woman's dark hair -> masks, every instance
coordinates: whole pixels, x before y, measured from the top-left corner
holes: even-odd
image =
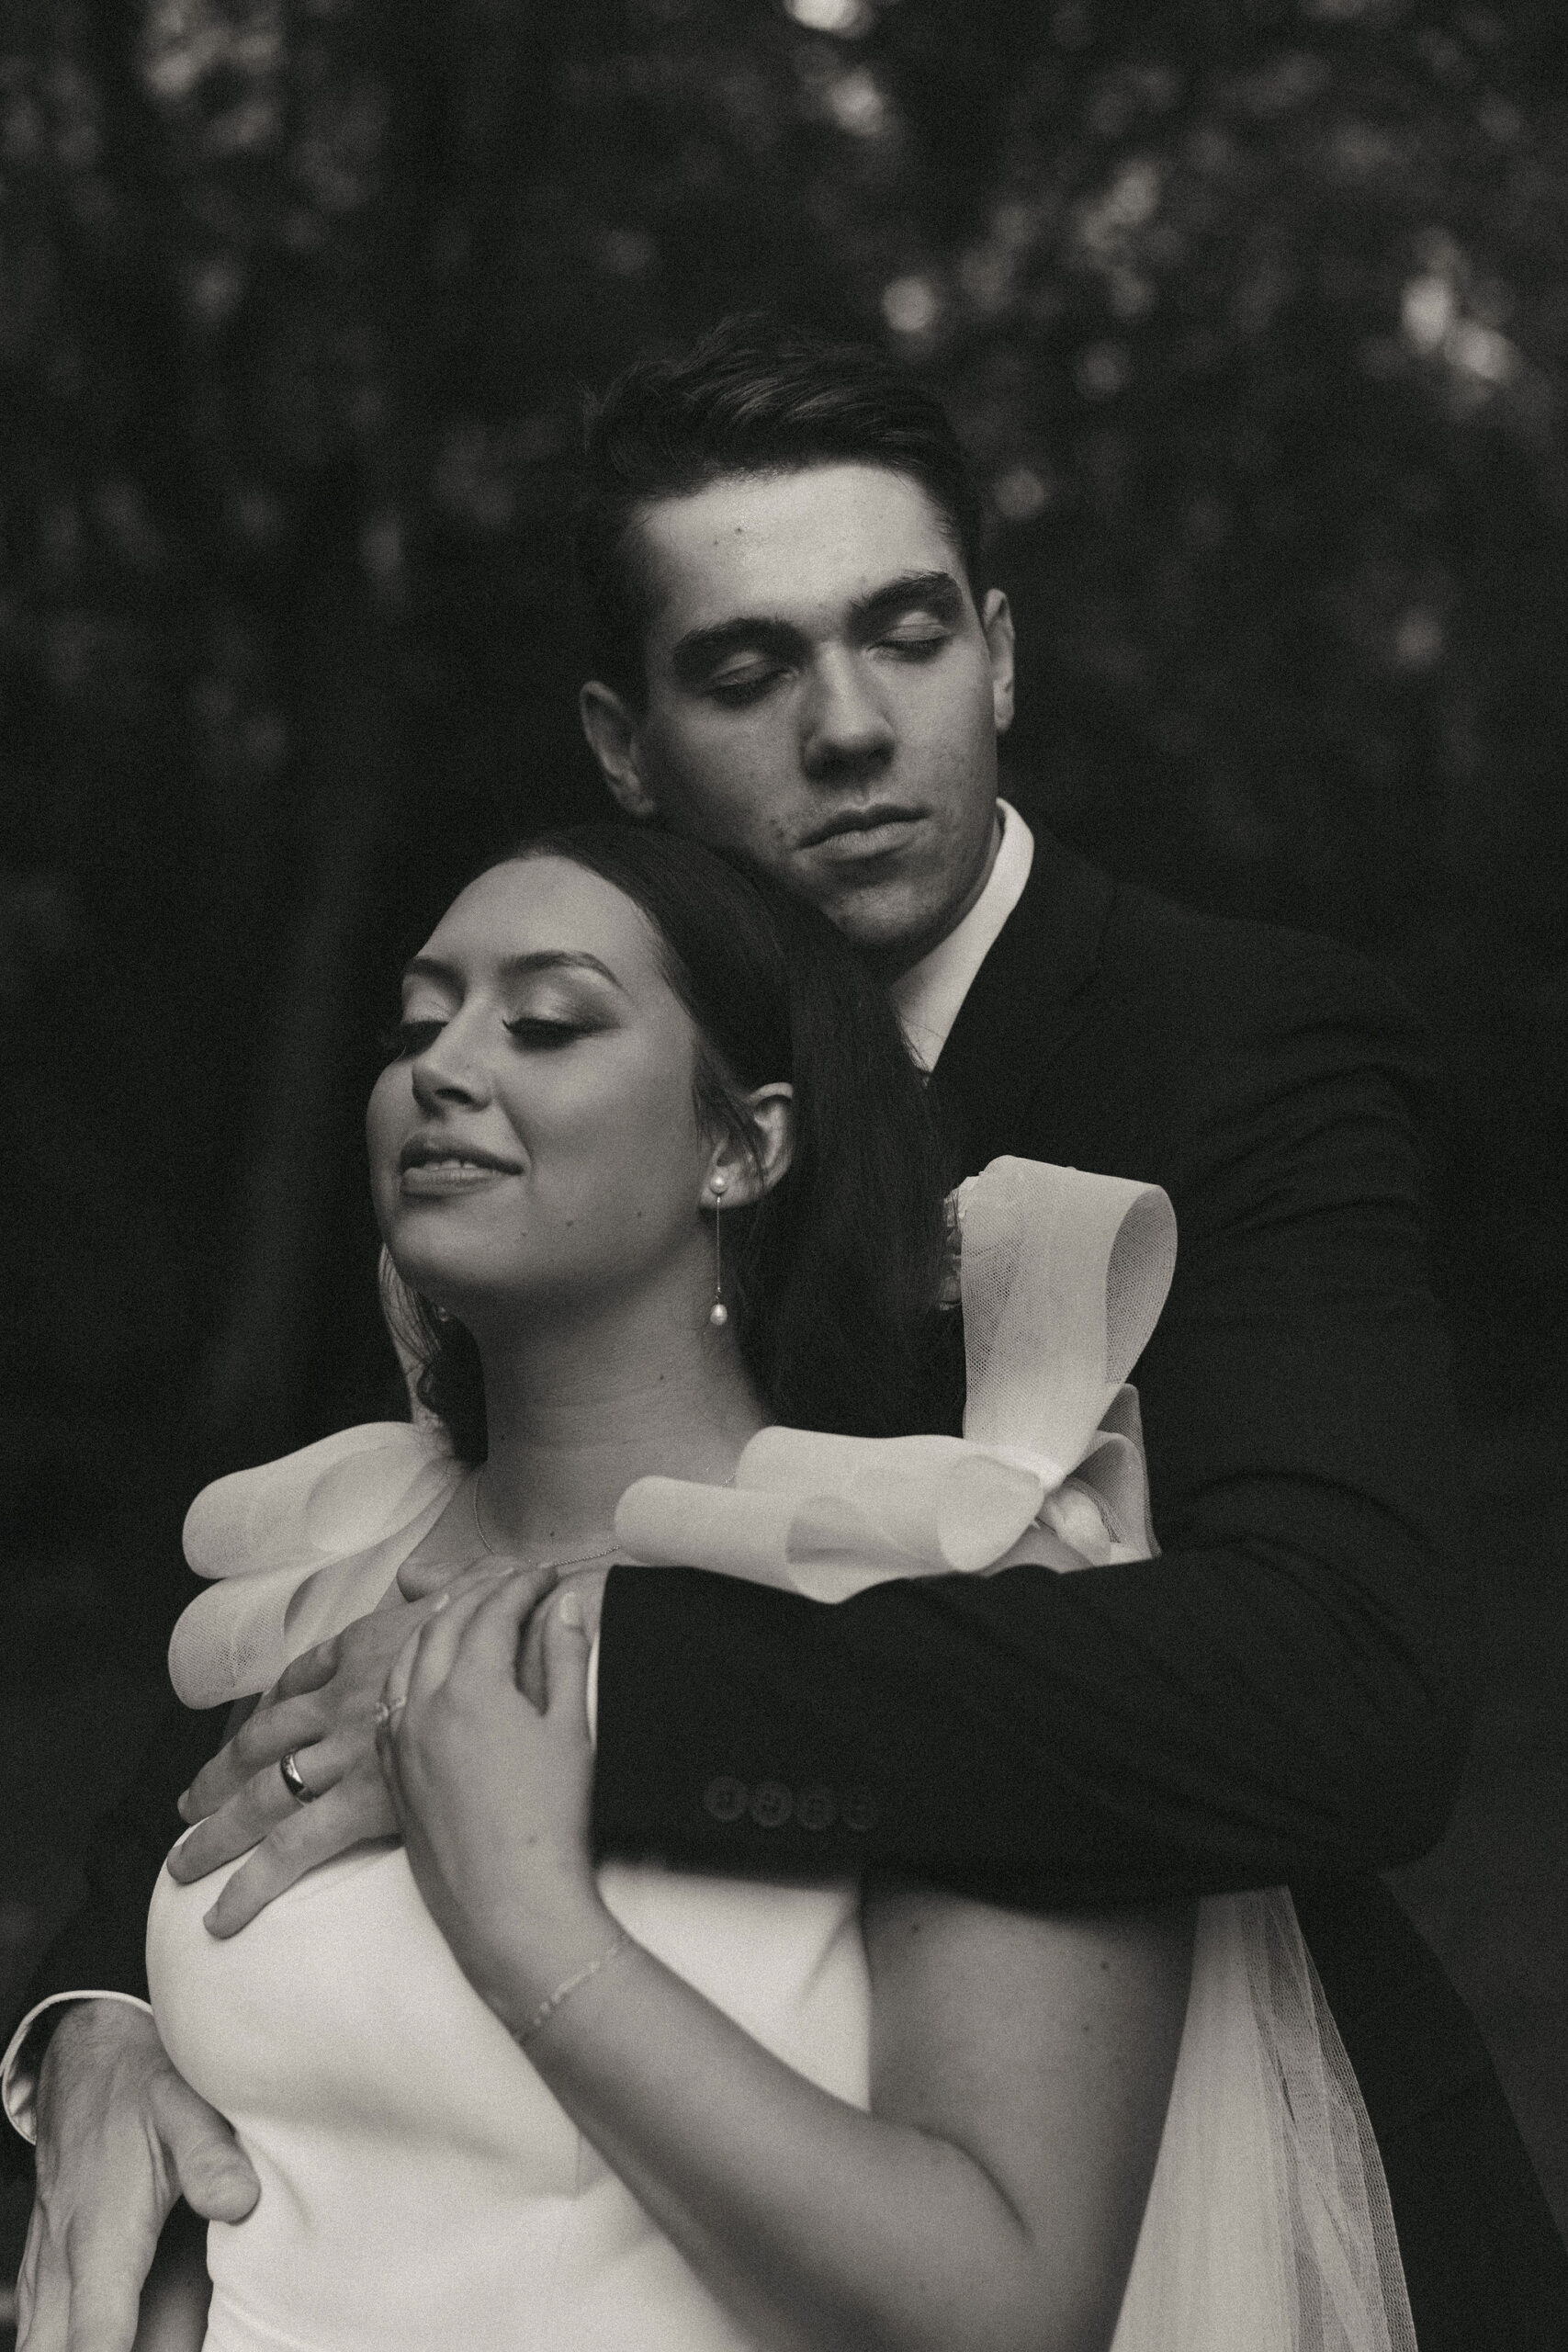
[[[923,1090],[883,989],[825,917],[714,851],[662,832],[609,825],[563,829],[523,842],[513,859],[564,858],[602,877],[638,906],[659,936],[666,978],[696,1028],[695,1101],[703,1125],[755,1150],[748,1093],[769,1081],[788,1080],[795,1089],[795,1150],[786,1173],[751,1206],[724,1210],[726,1292],[739,1351],[775,1420],[854,1434],[890,1435],[909,1429],[933,1359],[945,1235],[943,1161]],[[389,1309],[422,1367],[417,1395],[446,1424],[460,1459],[479,1461],[488,1450],[479,1350],[465,1328],[399,1285]]]
[[[636,705],[644,698],[643,638],[648,616],[646,586],[628,526],[648,503],[690,493],[717,480],[799,469],[834,462],[870,463],[906,475],[924,491],[946,522],[973,588],[977,591],[983,505],[964,452],[942,404],[906,369],[875,347],[837,345],[756,314],[727,318],[679,357],[639,359],[622,372],[587,413],[581,484],[572,527],[575,567],[597,674]]]

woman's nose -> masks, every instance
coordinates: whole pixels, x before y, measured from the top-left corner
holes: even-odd
[[[455,1102],[478,1106],[489,1100],[491,1086],[483,1062],[466,1035],[460,1019],[447,1022],[427,1047],[412,1058],[410,1079],[416,1102],[428,1114]]]
[[[815,670],[806,707],[802,753],[807,775],[825,777],[845,770],[876,770],[886,764],[896,746],[896,733],[887,711],[860,655],[841,648],[824,652]]]

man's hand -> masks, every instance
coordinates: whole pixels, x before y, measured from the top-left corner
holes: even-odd
[[[305,1872],[364,1840],[398,1835],[397,1822],[375,1752],[375,1712],[391,1665],[411,1634],[444,1600],[438,1590],[412,1602],[396,1598],[292,1662],[231,1740],[204,1769],[179,1804],[184,1818],[200,1824],[171,1855],[167,1867],[180,1883],[192,1883],[254,1847],[257,1849],[226,1884],[205,1923],[220,1938],[236,1933]],[[452,1575],[444,1591],[454,1599],[508,1572],[509,1563],[488,1557]],[[317,1798],[305,1804],[290,1792],[277,1767],[285,1754],[296,1755],[298,1770]],[[521,1572],[534,1582],[536,1602],[556,1581],[553,1568]]]
[[[38,2091],[37,2194],[18,2282],[18,2352],[129,2352],[136,2334],[141,2293],[166,2217],[180,2194],[205,2218],[240,2222],[256,2202],[260,2187],[228,2123],[175,2071],[148,2013],[121,2002],[85,2001],[62,2018],[44,2054]]]

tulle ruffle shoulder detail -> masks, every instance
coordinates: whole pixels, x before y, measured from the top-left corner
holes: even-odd
[[[274,1462],[231,1474],[206,1487],[191,1506],[183,1529],[186,1555],[193,1571],[215,1584],[188,1606],[175,1626],[169,1652],[170,1678],[186,1706],[209,1708],[268,1687],[290,1657],[375,1606],[400,1564],[438,1518],[464,1473],[439,1430],[385,1421],[343,1430]]]
[[[419,1514],[436,1491],[449,1493],[457,1475],[449,1448],[435,1430],[382,1421],[339,1431],[278,1460],[230,1474],[203,1488],[186,1513],[183,1539],[186,1560],[196,1574],[214,1579],[262,1572],[308,1557],[316,1564],[364,1549]]]
[[[955,1194],[967,1382],[964,1436],[861,1439],[773,1427],[750,1441],[728,1488],[653,1476],[629,1487],[616,1513],[616,1536],[639,1562],[706,1567],[836,1601],[888,1577],[982,1572],[1027,1563],[1062,1569],[1148,1557],[1155,1551],[1136,1400],[1126,1380],[1156,1325],[1175,1268],[1176,1223],[1168,1198],[1155,1186],[1004,1157]]]

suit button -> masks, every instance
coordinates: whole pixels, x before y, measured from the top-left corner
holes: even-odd
[[[795,1815],[801,1827],[808,1831],[819,1832],[828,1828],[836,1818],[838,1808],[833,1791],[823,1784],[815,1784],[801,1790],[795,1802]]]
[[[766,1828],[776,1828],[788,1822],[793,1807],[793,1797],[787,1787],[778,1781],[765,1781],[758,1785],[751,1793],[750,1807],[750,1816],[757,1826]]]
[[[844,1826],[852,1832],[866,1833],[874,1826],[879,1815],[879,1805],[870,1791],[863,1787],[848,1790],[843,1796],[840,1808],[840,1816]]]
[[[716,1820],[727,1824],[739,1819],[747,1810],[750,1792],[745,1783],[731,1776],[720,1775],[709,1781],[704,1793],[703,1802],[705,1811]]]

